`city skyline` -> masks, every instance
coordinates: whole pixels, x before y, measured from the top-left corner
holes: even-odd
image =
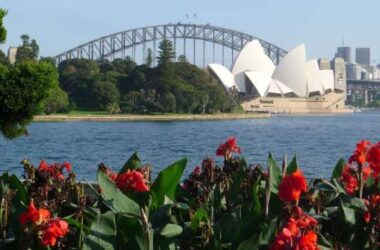
[[[20,44],[20,34],[28,34],[32,38],[36,39],[40,46],[41,56],[53,56],[86,42],[108,34],[128,29],[150,25],[181,22],[186,23],[209,24],[241,31],[265,40],[287,50],[302,42],[310,49],[309,58],[333,58],[337,47],[344,45],[352,48],[361,47],[371,47],[371,63],[380,64],[380,49],[376,41],[380,40],[379,34],[375,34],[370,28],[363,29],[376,21],[376,9],[380,9],[380,3],[373,1],[356,2],[339,0],[332,2],[326,0],[310,3],[305,3],[299,0],[290,2],[268,1],[235,1],[232,9],[227,1],[210,1],[206,3],[196,0],[191,2],[181,3],[172,0],[159,3],[151,1],[137,2],[130,4],[117,0],[112,1],[106,5],[97,0],[93,1],[85,0],[78,2],[71,0],[53,3],[46,0],[38,0],[31,2],[5,0],[1,6],[9,11],[8,15],[5,19],[5,24],[8,30],[8,40],[1,48],[5,52],[11,46],[16,46]],[[364,6],[372,6],[365,11],[359,11]]]

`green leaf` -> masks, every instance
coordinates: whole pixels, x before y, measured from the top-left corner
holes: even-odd
[[[253,212],[257,214],[261,213],[261,206],[259,196],[258,194],[259,190],[259,186],[260,178],[259,178],[253,183],[252,188],[252,194]]]
[[[332,174],[332,178],[335,179],[339,179],[343,171],[345,164],[346,166],[346,161],[345,163],[344,159],[340,159],[337,163],[333,170]]]
[[[207,210],[205,208],[201,207],[195,212],[191,221],[191,227],[194,233],[197,229],[201,223],[208,223],[209,219],[208,217]]]
[[[322,249],[332,249],[333,247],[333,246],[323,235],[323,234],[318,233],[318,247],[322,247]]]
[[[169,223],[163,227],[160,231],[159,234],[165,237],[169,237],[168,238],[177,236],[181,234],[183,230],[181,226],[174,224]]]
[[[106,205],[112,210],[116,212],[127,213],[135,216],[140,217],[141,212],[140,211],[140,206],[135,202],[131,199],[125,195],[116,187],[114,182],[107,177],[102,171],[98,171],[98,182],[101,189],[101,196],[104,200]]]
[[[84,238],[83,250],[110,249],[115,249],[115,242],[117,230],[116,231],[115,214],[111,211],[109,211],[104,214],[100,215],[92,225],[89,232]]]
[[[278,193],[278,187],[281,181],[282,177],[281,169],[279,167],[277,163],[274,159],[271,153],[269,153],[268,160],[269,175],[270,181],[270,191],[274,193]]]
[[[161,171],[151,187],[150,192],[151,192],[153,201],[152,205],[155,209],[163,205],[165,201],[165,196],[166,196],[175,202],[175,196],[177,187],[179,183],[187,163],[187,159],[183,158]]]
[[[127,172],[127,170],[133,170],[141,166],[141,161],[139,157],[137,152],[134,152],[133,154],[127,161],[119,172],[119,174]]]
[[[312,187],[312,189],[317,190],[329,192],[338,192],[337,188],[331,183],[328,181],[324,179],[321,180],[321,181]]]
[[[345,193],[345,190],[342,186],[337,179],[334,179],[332,180],[334,185],[339,193]]]
[[[288,165],[286,170],[286,174],[292,174],[294,172],[298,169],[298,161],[296,156],[294,156],[291,161],[289,165]]]
[[[343,216],[343,218],[345,222],[352,226],[355,225],[356,220],[355,215],[355,210],[349,207],[345,206],[345,205],[341,199],[340,201],[340,210]]]
[[[144,249],[150,250],[148,249],[153,249],[153,232],[149,228],[147,233],[140,220],[134,218],[130,218],[125,216],[117,216],[117,228],[118,240],[117,238],[118,249]]]

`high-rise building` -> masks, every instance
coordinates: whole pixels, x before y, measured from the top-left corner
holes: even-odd
[[[319,69],[322,70],[330,70],[330,60],[325,58],[320,58],[318,61]]]
[[[343,59],[346,63],[350,63],[352,61],[351,58],[351,47],[338,47],[337,50],[337,54],[336,52],[335,57],[338,57],[343,58]]]
[[[356,48],[355,58],[357,63],[361,65],[370,65],[370,48]]]
[[[345,65],[347,66],[346,67],[347,79],[354,80],[360,80],[361,78],[362,67],[356,63],[349,63]]]
[[[342,90],[343,90],[345,94],[347,90],[346,71],[345,62],[343,58],[337,57],[335,57],[331,62],[331,68],[334,72],[334,88]]]

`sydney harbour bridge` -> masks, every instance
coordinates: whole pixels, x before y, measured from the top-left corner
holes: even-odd
[[[263,47],[266,53],[272,60],[277,65],[281,59],[287,52],[279,47],[254,36],[241,32],[229,29],[208,25],[188,24],[178,23],[176,24],[170,24],[160,25],[131,29],[108,35],[83,44],[55,56],[56,62],[59,63],[64,60],[78,58],[84,58],[94,60],[107,59],[111,61],[116,58],[124,58],[128,56],[133,60],[137,62],[144,62],[147,55],[148,48],[152,50],[153,66],[155,63],[157,48],[160,40],[167,39],[172,41],[173,45],[173,49],[177,56],[181,55],[185,55],[188,60],[194,64],[204,67],[208,64],[217,62],[226,66],[231,65],[235,57],[248,41],[258,39]]]

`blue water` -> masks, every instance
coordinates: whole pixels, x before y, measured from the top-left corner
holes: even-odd
[[[215,157],[215,151],[218,145],[229,136],[236,136],[239,146],[243,149],[243,154],[249,163],[266,163],[267,155],[270,150],[279,161],[286,153],[289,159],[293,154],[297,154],[301,166],[307,176],[320,177],[325,177],[329,176],[337,160],[342,157],[347,158],[352,152],[358,140],[363,139],[368,139],[376,142],[380,140],[380,112],[366,112],[344,115],[294,116],[275,116],[269,119],[259,119],[220,121],[183,121],[161,122],[36,122],[29,126],[29,136],[10,141],[0,138],[0,171],[9,171],[18,174],[22,174],[22,166],[18,163],[23,159],[28,157],[36,166],[41,159],[59,162],[66,160],[72,163],[79,179],[95,180],[97,165],[102,161],[117,171],[134,151],[138,151],[144,163],[152,164],[154,173],[183,157],[189,157],[189,162],[186,170],[188,174],[206,156]]]

